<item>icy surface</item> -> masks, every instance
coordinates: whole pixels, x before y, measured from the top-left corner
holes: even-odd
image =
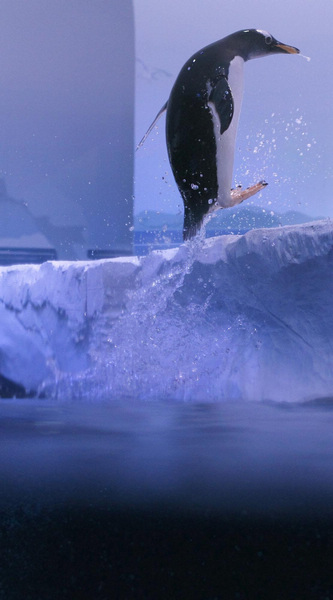
[[[1,352],[0,357],[0,374],[26,388],[63,398],[128,399],[222,400],[226,399],[294,401],[333,396],[333,224],[329,221],[319,221],[306,225],[254,230],[242,236],[225,236],[192,242],[175,249],[154,252],[147,256],[88,262],[45,263],[40,266],[14,266],[0,269]]]

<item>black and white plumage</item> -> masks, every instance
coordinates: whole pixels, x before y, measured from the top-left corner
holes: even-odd
[[[159,113],[147,133],[152,129],[160,115],[166,110],[166,137],[169,159],[176,182],[184,202],[184,221],[183,236],[185,240],[196,234],[206,216],[217,208],[226,208],[236,205],[256,193],[267,184],[260,182],[242,191],[239,187],[231,191],[236,135],[243,94],[243,67],[247,60],[276,53],[296,54],[300,50],[279,42],[265,30],[248,29],[236,32],[200,50],[187,61],[179,73],[168,100]]]

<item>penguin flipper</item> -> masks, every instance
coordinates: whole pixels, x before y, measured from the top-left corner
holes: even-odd
[[[216,134],[221,135],[229,128],[234,112],[234,103],[232,95],[227,79],[223,77],[212,85],[208,98],[207,106],[210,110],[216,139]],[[211,211],[211,206],[205,198],[198,195],[195,202],[192,195],[196,192],[190,191],[186,193],[182,193],[184,204],[184,216],[183,237],[184,241],[190,239],[196,235],[202,226],[206,218]]]
[[[136,148],[137,151],[140,147],[142,147],[145,141],[153,129],[161,115],[166,111],[168,102],[166,102],[157,114],[154,120],[143,137],[140,141]]]
[[[221,136],[229,127],[234,113],[234,103],[232,93],[227,80],[226,77],[222,77],[214,86],[210,93],[208,103],[212,113],[213,121],[218,118],[219,132]]]

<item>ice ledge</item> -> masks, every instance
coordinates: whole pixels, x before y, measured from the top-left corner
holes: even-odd
[[[333,394],[333,251],[333,224],[328,220],[298,226],[253,230],[242,236],[225,236],[187,243],[176,249],[154,252],[144,257],[130,257],[88,262],[56,262],[0,268],[0,374],[29,390],[49,389],[65,376],[74,378],[87,372],[107,355],[106,360],[115,374],[114,388],[118,394],[142,396],[157,393],[170,397],[204,398],[234,397],[275,399],[285,393],[293,400],[301,394],[309,396]],[[122,343],[126,357],[131,347],[131,373],[124,374],[125,366],[120,360],[119,347]],[[210,329],[216,323],[217,340],[213,349]],[[156,344],[156,326],[165,333]],[[182,319],[182,327],[175,329],[173,320]],[[187,334],[191,349],[183,344]],[[113,383],[109,381],[109,392],[112,396]]]

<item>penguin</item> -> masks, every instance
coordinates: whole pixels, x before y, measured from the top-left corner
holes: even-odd
[[[236,136],[243,94],[243,69],[245,61],[278,53],[289,54],[299,54],[299,49],[280,42],[269,33],[259,29],[246,29],[234,33],[201,49],[186,62],[175,81],[168,100],[161,109],[138,146],[142,145],[161,115],[166,111],[166,142],[169,159],[173,174],[184,203],[184,216],[183,239],[187,240],[195,236],[205,220],[215,209],[233,207],[263,189],[268,183],[262,181],[244,190],[240,187],[231,190]]]

